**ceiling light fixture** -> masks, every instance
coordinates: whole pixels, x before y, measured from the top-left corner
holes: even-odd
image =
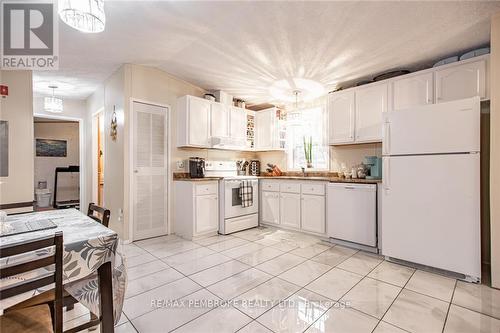
[[[75,29],[87,33],[98,33],[104,31],[105,27],[105,23],[104,0],[59,0],[59,15],[63,22]]]
[[[55,97],[55,91],[58,87],[54,85],[52,85],[48,87],[52,89],[52,96],[44,98],[44,110],[48,112],[55,113],[59,113],[63,112],[63,101],[61,98]]]
[[[297,96],[296,92],[299,92],[301,97],[301,101],[310,101],[321,96],[325,93],[325,89],[322,84],[312,80],[300,78],[290,78],[276,81],[269,89],[270,94],[276,99],[280,101],[292,103],[293,102],[297,102]]]

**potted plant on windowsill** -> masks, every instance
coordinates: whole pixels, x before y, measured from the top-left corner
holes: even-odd
[[[304,148],[305,158],[307,166],[307,168],[313,168],[312,161],[312,135],[309,139],[309,141],[307,141],[305,135],[303,139],[304,141]]]

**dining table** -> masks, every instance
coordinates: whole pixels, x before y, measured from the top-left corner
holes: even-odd
[[[19,244],[50,236],[59,231],[63,232],[63,287],[70,295],[87,308],[94,315],[101,318],[101,332],[112,332],[114,326],[119,320],[121,315],[127,281],[125,259],[121,250],[121,242],[117,233],[75,209],[62,209],[13,215],[7,216],[5,223],[15,224],[48,219],[55,224],[55,228],[28,232],[0,237],[0,248],[9,245]],[[0,302],[0,315],[6,309],[30,298],[54,288],[54,284],[5,299]],[[17,275],[9,278],[0,279],[0,288],[48,274],[52,268],[41,268],[34,271]],[[15,264],[30,259],[50,254],[54,249],[48,248],[15,256],[0,259],[0,267]]]

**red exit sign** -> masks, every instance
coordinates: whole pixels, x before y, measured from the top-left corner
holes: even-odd
[[[8,86],[4,85],[0,85],[0,96],[8,96]]]

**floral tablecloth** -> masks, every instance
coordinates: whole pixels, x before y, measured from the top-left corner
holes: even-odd
[[[96,315],[100,315],[97,269],[106,262],[111,262],[113,269],[113,299],[114,319],[116,324],[121,315],[127,279],[124,258],[120,250],[121,245],[117,234],[75,209],[66,209],[7,216],[7,222],[14,223],[22,223],[29,220],[50,219],[56,224],[57,228],[8,236],[0,238],[0,246],[21,243],[52,235],[58,231],[62,231],[64,247],[63,262],[63,281],[65,290]],[[9,307],[54,287],[52,285],[6,299],[0,302],[0,312]],[[3,288],[19,281],[29,279],[51,273],[44,268],[28,274],[22,274],[0,280],[0,287]],[[9,265],[26,260],[27,257],[47,255],[52,249],[46,249],[17,256],[0,259],[0,266]]]

